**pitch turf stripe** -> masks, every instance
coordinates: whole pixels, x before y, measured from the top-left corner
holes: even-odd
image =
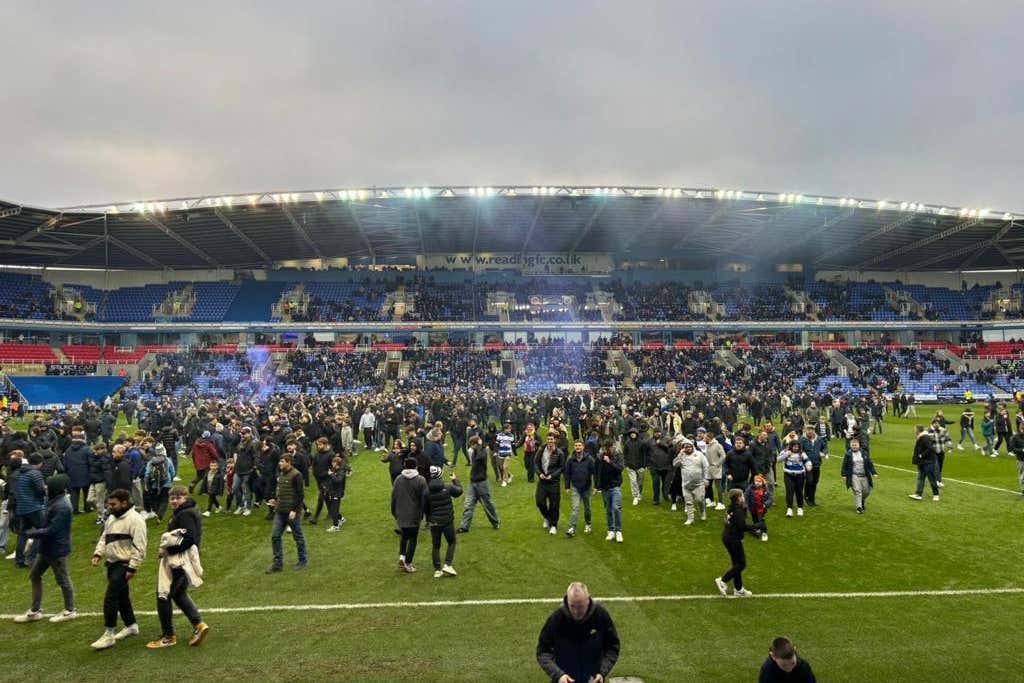
[[[1019,491],[1012,490],[953,478],[943,477],[943,482],[947,481],[995,491],[1004,492],[1016,495],[1022,495]],[[913,470],[884,464],[876,464],[876,467],[888,469],[917,475],[917,470]]]
[[[216,614],[301,611],[330,611],[453,607],[481,607],[527,605],[554,605],[561,602],[561,598],[511,598],[450,601],[352,603],[293,605],[264,605],[240,607],[200,608],[201,614]],[[1009,594],[1024,594],[1024,587],[1009,588],[986,588],[904,591],[888,591],[775,593],[757,594],[747,599],[854,599],[985,596]],[[596,597],[601,603],[679,602],[722,600],[721,596],[716,593],[698,594]],[[79,612],[79,617],[101,617],[103,612]],[[145,616],[157,616],[155,611],[138,611],[134,614]],[[16,614],[0,614],[0,620],[11,620]]]

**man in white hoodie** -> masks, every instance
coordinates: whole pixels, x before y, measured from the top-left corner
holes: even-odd
[[[369,449],[374,447],[374,439],[376,427],[376,417],[370,406],[367,406],[359,422],[359,429],[363,435],[363,448]],[[374,450],[380,450],[379,448]]]
[[[704,454],[696,450],[692,441],[684,440],[680,450],[672,464],[679,469],[685,506],[686,518],[685,526],[694,524],[695,507],[699,508],[701,521],[706,520],[706,509],[704,493],[705,487],[708,481],[709,469],[708,462]]]

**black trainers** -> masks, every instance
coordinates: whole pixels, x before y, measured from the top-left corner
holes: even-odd
[[[462,534],[470,532],[468,531],[470,530],[462,527],[460,527],[456,529],[456,533],[458,534]]]
[[[298,571],[299,570],[303,570],[307,568],[308,564],[308,563],[304,561],[300,561],[295,564],[294,569]]]
[[[282,571],[282,565],[274,563],[266,571],[267,574],[277,573]]]

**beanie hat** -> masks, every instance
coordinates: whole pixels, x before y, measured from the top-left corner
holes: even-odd
[[[429,470],[430,478],[433,479],[439,479],[442,474],[442,468],[435,466],[431,466]]]
[[[209,439],[211,435],[211,433],[207,430],[202,433],[202,434],[201,438],[205,439]]]
[[[68,476],[64,474],[55,474],[48,478],[46,482],[48,492],[50,497],[55,497],[59,495],[63,495],[68,489],[70,485],[70,480]]]

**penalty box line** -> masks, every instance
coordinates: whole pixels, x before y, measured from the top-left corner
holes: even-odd
[[[529,605],[546,605],[553,606],[561,603],[561,598],[509,598],[505,599],[494,599],[435,601],[401,601],[387,602],[287,605],[263,605],[213,608],[199,607],[202,614],[211,614],[306,611],[332,611],[423,608],[468,607],[487,607]],[[1004,588],[985,588],[890,591],[818,592],[756,594],[746,600],[806,599],[811,600],[938,597],[957,597],[1024,594],[1024,588],[1020,587]],[[718,593],[696,594],[635,596],[594,596],[597,601],[604,603],[689,602],[716,600],[724,600]],[[80,612],[79,617],[101,617],[103,612]],[[136,615],[157,616],[155,611],[137,611]],[[18,615],[0,613],[0,619],[9,620]]]
[[[995,491],[1008,493],[1021,496],[1021,492],[999,487],[992,486],[964,480],[956,479],[944,476],[942,481],[947,481],[985,489]],[[876,468],[883,468],[897,471],[905,473],[917,475],[918,471],[900,467],[875,463]]]

